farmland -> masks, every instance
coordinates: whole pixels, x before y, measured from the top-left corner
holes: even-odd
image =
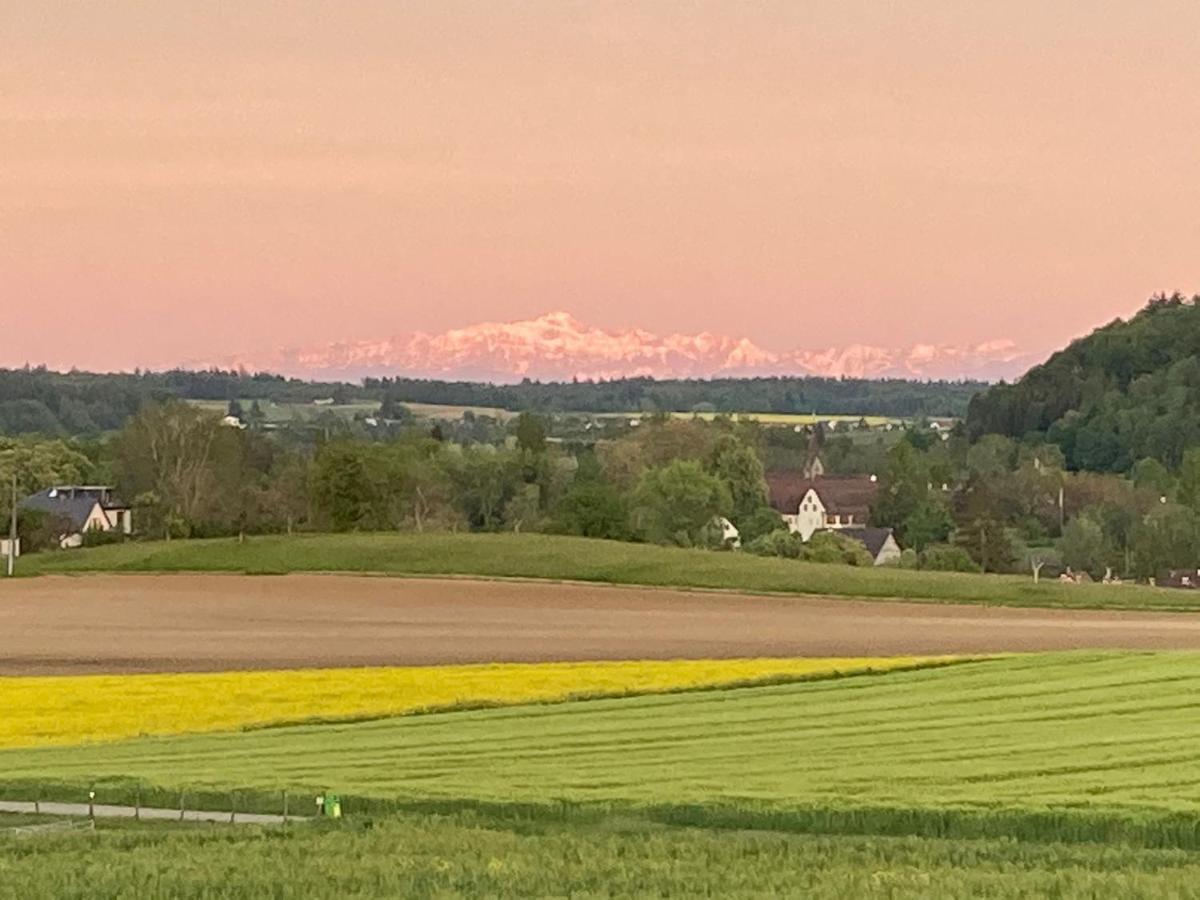
[[[406,814],[375,821],[373,827],[276,831],[101,823],[96,833],[81,839],[63,835],[19,843],[0,834],[0,896],[31,900],[89,897],[196,897],[565,896],[765,896],[926,898],[932,896],[1195,897],[1200,865],[1194,853],[1115,846],[1022,843],[1010,841],[820,836],[744,831],[708,831],[665,825],[630,815],[614,821],[531,821],[471,812],[436,816]]]
[[[432,715],[339,725],[309,725],[239,733],[143,739],[80,747],[0,751],[0,766],[11,783],[116,786],[136,781],[166,789],[311,790],[333,784],[348,795],[399,806],[406,802],[553,805],[565,802],[649,811],[674,822],[770,826],[778,829],[1055,840],[1117,835],[1153,846],[1193,846],[1199,838],[1193,826],[1200,802],[1194,765],[1200,718],[1193,715],[1200,678],[1200,658],[1192,654],[1070,654],[1006,658],[869,678]]]
[[[0,675],[63,675],[237,671],[247,669],[283,669],[577,661],[965,655],[1072,649],[1200,649],[1200,617],[1190,613],[1060,609],[1033,610],[977,605],[944,605],[744,594],[509,580],[391,578],[338,574],[257,576],[211,574],[97,575],[0,580]]]
[[[94,789],[100,802],[278,813],[330,790],[341,793],[346,820],[277,827],[100,821],[96,831],[0,838],[0,896],[85,896],[676,895],[1189,897],[1200,874],[1200,794],[1195,771],[1200,654],[1159,649],[1200,646],[1200,626],[1185,592],[1106,586],[1032,585],[1027,579],[868,570],[547,536],[396,534],[286,537],[119,545],[25,560],[27,577],[0,583],[0,672],[7,713],[0,735],[0,798],[81,801]],[[918,655],[1101,646],[1123,648],[947,661],[911,658]]]
[[[65,553],[38,554],[19,561],[18,574],[105,572],[243,572],[259,574],[297,572],[365,572],[399,575],[458,575],[491,578],[542,579],[740,591],[744,593],[799,594],[1011,606],[1146,610],[1200,610],[1200,601],[1193,593],[1130,585],[1033,583],[1030,577],[852,567],[581,538],[533,534],[374,533],[368,534],[270,536],[254,537],[243,543],[228,539],[125,543]]]
[[[440,709],[482,707],[715,688],[750,683],[795,681],[950,663],[954,658],[881,658],[698,660],[293,670],[272,672],[224,672],[209,674],[110,675],[78,677],[0,678],[0,693],[5,697],[5,713],[0,722],[0,747],[69,745],[139,736],[227,730],[309,720],[344,720],[380,718]]]
[[[96,744],[0,750],[0,797],[81,800],[93,788],[101,801],[172,805],[185,795],[191,807],[278,812],[282,790],[299,799],[329,789],[342,793],[346,821],[275,829],[100,821],[96,834],[61,834],[17,841],[0,833],[1,892],[20,884],[20,896],[299,896],[624,894],[866,896],[1195,896],[1200,867],[1199,796],[1195,771],[1200,653],[1078,652],[997,658],[826,680],[660,693],[688,683],[770,671],[789,662],[632,664],[650,695],[440,712],[354,722],[320,722],[258,730],[145,737]],[[366,697],[394,699],[463,674],[454,667],[407,673],[404,689],[385,671],[334,672],[272,673],[150,677],[137,687],[143,676],[7,680],[71,698],[102,684],[127,691],[113,718],[135,719],[140,705],[219,712],[326,680],[328,709]],[[535,693],[596,667],[467,667],[481,675],[507,672]],[[806,661],[810,675],[879,661]],[[210,695],[204,702],[175,688],[190,679]],[[604,674],[605,689],[618,689],[617,665]],[[503,687],[503,676],[462,687]],[[181,716],[162,730],[193,727]]]

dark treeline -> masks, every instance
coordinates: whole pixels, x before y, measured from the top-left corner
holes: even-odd
[[[579,412],[691,411],[870,414],[899,417],[961,416],[982,384],[975,382],[935,382],[810,378],[772,378],[662,381],[635,379],[598,382],[496,384],[405,379],[368,379],[362,384],[313,382],[264,373],[256,374],[215,370],[98,374],[78,372],[58,373],[42,368],[0,369],[0,434],[87,435],[120,429],[146,402],[172,399],[226,401],[272,401],[276,403],[308,403],[325,398],[340,403],[359,401],[497,407],[512,411]]]
[[[319,398],[350,399],[363,393],[361,386],[303,381],[269,374],[249,374],[220,370],[117,373],[100,374],[79,372],[60,373],[40,368],[0,369],[0,434],[84,435],[120,429],[147,402],[171,399],[210,400],[258,399],[279,402],[311,402]]]
[[[971,401],[967,421],[968,433],[974,441],[986,434],[999,434],[1023,440],[1048,441],[1060,447],[1069,469],[1129,473],[1142,460],[1154,460],[1173,470],[1180,466],[1188,449],[1200,445],[1200,296],[1189,299],[1179,294],[1155,296],[1140,313],[1128,321],[1118,320],[1071,344],[1013,384],[996,386]]]
[[[760,377],[746,378],[657,380],[649,378],[631,378],[606,381],[532,382],[509,385],[399,378],[367,379],[363,385],[372,392],[391,395],[403,402],[498,407],[514,411],[607,413],[639,411],[707,412],[824,413],[902,417],[958,417],[964,414],[970,399],[987,386],[975,381],[927,382],[892,379],[847,379],[808,377]]]

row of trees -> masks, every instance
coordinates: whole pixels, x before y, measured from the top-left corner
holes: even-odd
[[[544,420],[530,413],[516,418],[499,444],[448,441],[442,428],[410,422],[377,441],[337,434],[313,449],[293,445],[268,432],[224,425],[216,414],[179,401],[147,404],[112,440],[90,446],[92,456],[60,440],[10,440],[0,444],[0,474],[17,469],[23,494],[57,482],[110,481],[135,508],[138,532],[152,537],[173,538],[311,530],[542,530],[596,537],[701,546],[720,543],[719,516],[735,518],[751,538],[780,528],[781,520],[769,507],[754,427],[656,418],[623,438],[569,451],[547,439]]]
[[[987,572],[1071,569],[1098,577],[1108,574],[1150,578],[1172,569],[1195,568],[1200,557],[1200,447],[1187,450],[1175,472],[1153,458],[1138,462],[1130,476],[1068,471],[1062,449],[1050,442],[1019,442],[999,435],[988,435],[971,444],[960,431],[947,441],[939,441],[922,450],[905,438],[892,450],[881,478],[881,492],[871,514],[876,523],[893,527],[903,545],[917,551],[952,542]]]
[[[269,374],[214,370],[97,374],[77,372],[59,373],[42,368],[0,369],[0,435],[80,436],[120,430],[145,403],[175,399],[248,403],[309,404],[322,398],[341,403],[432,403],[546,413],[569,411],[599,413],[672,410],[676,411],[809,413],[813,410],[898,416],[962,415],[970,399],[985,386],[976,382],[922,382],[898,380],[838,379],[808,377],[656,381],[645,377],[596,382],[525,382],[514,385],[410,379],[368,379],[362,384],[311,382]]]
[[[293,531],[416,530],[541,531],[692,546],[716,546],[722,542],[719,519],[726,516],[738,526],[745,549],[771,555],[863,563],[860,546],[830,536],[801,547],[767,503],[762,449],[784,432],[719,418],[713,422],[652,417],[610,439],[572,446],[547,438],[545,421],[533,413],[484,430],[500,434],[495,444],[471,440],[472,422],[448,429],[403,417],[376,440],[335,431],[314,445],[292,443],[269,431],[223,426],[216,414],[179,401],[147,404],[113,439],[101,443],[0,439],[0,479],[15,471],[23,494],[56,482],[111,482],[136,508],[137,528],[146,536],[170,538]],[[944,441],[919,428],[888,436],[890,449],[868,437],[881,485],[872,513],[873,524],[892,527],[910,559],[932,568],[1026,571],[1069,567],[1101,577],[1106,571],[1145,578],[1173,569],[1195,567],[1200,556],[1200,448],[1188,449],[1175,469],[1150,458],[1137,463],[1129,476],[1070,471],[1058,445],[990,435],[971,443],[961,428]],[[814,437],[787,432],[795,454]]]

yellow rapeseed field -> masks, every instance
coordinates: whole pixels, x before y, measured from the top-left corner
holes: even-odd
[[[20,747],[112,741],[137,736],[216,731],[311,720],[381,717],[457,707],[560,701],[578,697],[650,693],[760,681],[890,670],[953,661],[954,657],[853,658],[701,660],[471,665],[230,672],[222,673],[0,678],[0,747]]]

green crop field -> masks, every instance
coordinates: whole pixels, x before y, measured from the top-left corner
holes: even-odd
[[[317,791],[339,790],[348,818],[272,827],[105,821],[94,831],[19,836],[8,827],[25,817],[0,816],[0,897],[732,896],[881,897],[1200,897],[1200,653],[1073,653],[1010,657],[828,682],[429,715],[354,724],[300,726],[219,735],[131,740],[120,743],[0,752],[0,799],[81,799],[93,788],[99,801],[168,805],[186,796],[189,808],[278,810],[286,789],[294,812]]]
[[[461,813],[449,816],[400,816],[337,828],[308,826],[279,830],[100,822],[96,833],[7,840],[0,831],[0,897],[27,900],[109,897],[166,898],[552,896],[703,896],[736,897],[801,896],[810,898],[1057,897],[1196,898],[1200,857],[1193,853],[1114,846],[1044,845],[1018,842],[816,836],[758,832],[715,832],[661,825],[634,817],[602,822],[532,822]]]
[[[741,591],[751,593],[804,594],[1036,607],[1055,607],[1200,611],[1200,596],[1192,592],[1127,585],[1087,585],[1037,584],[1025,577],[912,571],[889,568],[858,568],[725,553],[547,535],[423,533],[419,534],[374,533],[370,534],[274,536],[252,537],[242,544],[233,539],[127,543],[66,552],[31,555],[18,561],[17,574],[99,572],[156,572],[207,571],[259,573],[314,572],[365,572],[404,575],[454,575],[543,579]]]
[[[647,811],[676,824],[749,826],[811,831],[977,837],[1006,836],[1043,840],[1108,839],[1114,835],[1155,846],[1200,847],[1200,750],[1200,654],[1075,653],[1002,658],[950,667],[818,683],[436,715],[344,725],[306,726],[217,735],[133,740],[115,744],[0,752],[5,797],[29,792],[34,784],[95,785],[106,799],[135,781],[162,789],[255,789],[278,802],[280,788],[309,792],[330,785],[346,793],[348,810],[378,799],[385,810],[422,802],[442,810],[459,804],[598,805]]]

